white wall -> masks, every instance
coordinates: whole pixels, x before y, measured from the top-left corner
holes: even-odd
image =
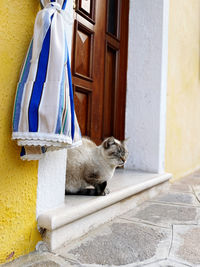
[[[127,92],[126,115],[126,126],[125,130],[126,138],[130,138],[128,142],[128,147],[130,155],[126,167],[133,169],[138,169],[146,171],[160,172],[164,172],[165,142],[166,108],[167,72],[167,59],[168,37],[168,22],[169,0],[130,0],[129,29],[128,73],[127,74]]]

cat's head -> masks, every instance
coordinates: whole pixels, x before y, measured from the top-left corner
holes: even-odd
[[[109,137],[103,141],[101,145],[102,149],[102,154],[103,152],[104,157],[109,164],[116,167],[118,166],[122,166],[124,165],[126,161],[128,156],[128,152],[125,145],[125,141],[120,141],[116,139],[113,137]]]

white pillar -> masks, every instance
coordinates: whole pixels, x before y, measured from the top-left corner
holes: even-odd
[[[168,24],[169,0],[130,0],[129,29],[128,71],[127,76],[127,91],[126,114],[126,129],[125,127],[126,138],[129,137],[128,146],[130,155],[126,167],[134,169],[138,169],[146,171],[157,172],[164,172],[165,147],[166,107],[167,73],[168,43]]]
[[[67,153],[66,149],[61,150],[52,152],[48,152],[43,159],[39,160],[38,175],[37,199],[36,210],[36,215],[37,217],[42,213],[50,209],[52,209],[64,203],[65,193],[65,181],[66,167]],[[68,0],[65,11],[63,11],[67,13],[67,22],[65,28],[67,32],[68,42],[68,48],[71,52],[72,37],[73,17],[73,0]]]
[[[36,212],[37,217],[42,213],[58,206],[64,203],[65,193],[65,181],[66,167],[67,153],[66,148],[62,150],[52,152],[48,152],[43,159],[39,160],[38,175],[37,199],[37,205]]]

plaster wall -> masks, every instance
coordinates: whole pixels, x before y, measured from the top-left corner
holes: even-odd
[[[128,168],[161,173],[164,171],[165,147],[166,98],[167,65],[168,31],[168,18],[169,0],[134,0],[130,2],[129,27],[128,68],[127,79],[126,121],[125,133],[127,138],[129,138],[128,142],[129,158],[126,167]]]
[[[0,95],[0,161],[0,251],[0,264],[12,260],[21,255],[26,254],[33,250],[40,237],[36,224],[36,204],[37,182],[38,166],[37,162],[22,162],[19,157],[20,149],[15,142],[11,141],[11,129],[14,98],[21,67],[33,32],[33,26],[35,17],[39,7],[38,1],[32,0],[23,0],[19,1],[15,0],[10,1],[6,0],[1,0],[0,4]]]
[[[195,170],[200,167],[200,90],[200,6],[200,0],[170,0],[170,7],[169,34],[169,54],[168,77],[167,100],[167,119],[166,142],[166,171],[173,173],[175,179],[179,178]]]

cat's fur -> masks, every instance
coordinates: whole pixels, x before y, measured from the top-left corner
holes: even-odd
[[[123,166],[127,158],[128,153],[125,147],[124,143],[117,140],[113,137],[110,137],[104,140],[100,146],[96,146],[96,144],[90,140],[86,138],[82,138],[82,145],[76,148],[68,149],[67,161],[66,182],[66,194],[72,194],[95,195],[104,195],[107,182],[113,175],[116,167]],[[88,186],[92,187],[94,188],[87,189]]]

